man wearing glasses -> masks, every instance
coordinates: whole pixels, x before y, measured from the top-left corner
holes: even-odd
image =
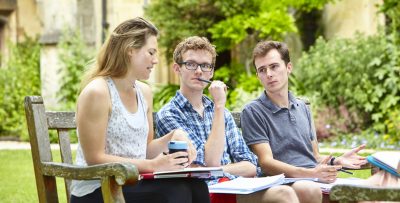
[[[173,69],[180,77],[180,88],[170,102],[165,105],[157,114],[156,119],[156,132],[159,137],[175,129],[181,129],[187,132],[198,152],[197,157],[193,162],[193,167],[210,167],[221,166],[229,179],[233,179],[239,176],[248,177],[255,177],[257,173],[257,158],[249,149],[246,145],[238,129],[230,112],[225,107],[227,92],[227,87],[222,81],[212,81],[208,89],[213,99],[211,99],[204,95],[203,92],[213,75],[216,56],[215,47],[205,38],[194,36],[186,39],[179,43],[175,49],[173,58],[174,60]],[[248,195],[237,195],[236,202],[299,202],[295,192],[292,187],[282,185]],[[208,183],[213,185],[217,181],[212,181]],[[304,195],[313,195],[308,193]]]

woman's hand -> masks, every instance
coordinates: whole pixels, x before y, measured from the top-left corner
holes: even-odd
[[[188,145],[188,165],[189,165],[196,159],[197,155],[197,151],[196,149],[189,138],[186,132],[180,129],[176,129],[174,132],[172,138],[171,136],[171,140],[180,141],[186,141]]]
[[[153,164],[154,171],[160,171],[173,170],[182,169],[188,166],[189,165],[188,160],[188,153],[186,152],[175,152],[177,153],[169,154],[161,154],[152,160]]]

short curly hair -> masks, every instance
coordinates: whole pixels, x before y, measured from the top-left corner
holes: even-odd
[[[204,50],[209,52],[212,56],[212,64],[211,64],[214,68],[217,54],[216,52],[215,45],[212,45],[207,38],[203,37],[196,36],[192,36],[185,39],[178,44],[175,49],[173,54],[173,58],[174,62],[179,64],[183,61],[182,56],[186,51],[191,50]]]

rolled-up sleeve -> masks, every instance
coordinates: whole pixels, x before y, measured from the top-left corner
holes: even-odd
[[[179,129],[183,130],[188,133],[189,138],[197,151],[197,156],[193,163],[203,166],[205,165],[204,156],[204,150],[205,152],[204,144],[200,137],[196,135],[190,126],[190,120],[186,119],[183,113],[177,110],[170,108],[172,109],[163,109],[159,111],[156,115],[156,131],[157,137],[161,137],[173,130]]]
[[[227,118],[226,127],[226,133],[228,145],[229,154],[230,154],[233,160],[233,162],[248,161],[257,166],[257,158],[250,150],[246,144],[240,132],[240,131],[236,125],[232,116],[229,112],[226,112],[226,120]]]

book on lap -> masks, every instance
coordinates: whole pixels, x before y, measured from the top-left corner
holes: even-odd
[[[185,168],[180,170],[164,171],[150,173],[146,173],[140,174],[139,179],[150,179],[171,178],[195,178],[208,179],[222,177],[223,175],[223,171],[221,167],[197,167],[193,168]]]
[[[215,184],[209,186],[209,192],[212,193],[239,194],[248,194],[269,188],[276,185],[280,185],[284,183],[285,179],[284,175],[280,173],[280,175],[256,178],[248,178],[240,177],[233,180]]]
[[[400,177],[399,170],[398,168],[400,164],[400,152],[398,151],[389,151],[387,152],[377,152],[367,157],[368,162],[375,166],[376,166],[398,177]]]
[[[298,181],[308,181],[317,182],[318,180],[318,178],[285,178],[284,183],[285,184],[291,184]]]

